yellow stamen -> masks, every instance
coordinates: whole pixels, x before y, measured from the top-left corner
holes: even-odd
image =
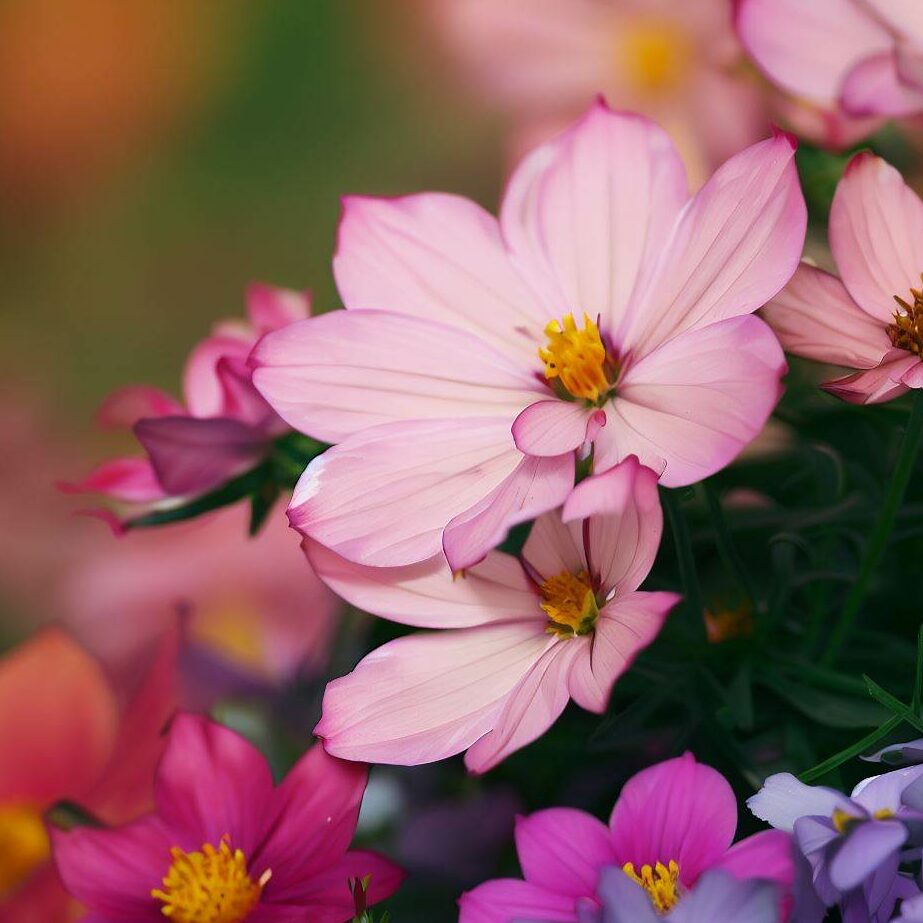
[[[910,293],[913,299],[912,304],[895,294],[894,299],[900,308],[894,312],[894,322],[887,327],[887,331],[893,346],[906,350],[918,356],[923,357],[923,289],[910,288]]]
[[[539,588],[544,601],[539,605],[548,617],[547,632],[563,637],[573,637],[587,634],[593,629],[599,612],[595,595],[590,585],[587,572],[583,571],[576,575],[566,571],[544,581]]]
[[[844,810],[838,808],[833,811],[832,819],[835,828],[839,834],[845,833],[853,826],[857,823],[861,823],[865,818],[851,814]],[[879,809],[873,813],[872,817],[876,820],[886,820],[895,816],[893,811],[889,809]]]
[[[666,866],[659,862],[653,866],[646,864],[641,867],[640,873],[636,872],[633,863],[629,862],[622,867],[624,873],[647,892],[654,907],[660,913],[665,913],[674,907],[681,895],[681,886],[679,882],[679,864],[671,859]]]
[[[680,87],[691,66],[693,49],[687,37],[672,22],[653,19],[641,19],[627,24],[617,32],[616,45],[617,62],[626,81],[637,92],[644,94],[657,94],[670,92]]]
[[[50,857],[49,839],[39,810],[28,805],[11,804],[0,807],[0,897],[26,879],[33,870]]]
[[[150,895],[164,904],[160,911],[174,923],[242,923],[259,902],[263,889],[271,877],[271,872],[267,869],[255,883],[249,876],[244,853],[239,849],[232,851],[225,836],[217,849],[210,843],[203,844],[201,851],[186,853],[178,847],[171,849],[172,862],[163,881],[163,889],[154,889]]]
[[[608,356],[597,325],[588,314],[584,313],[584,327],[579,330],[572,314],[564,315],[563,324],[555,320],[549,322],[544,331],[549,340],[547,346],[539,349],[539,356],[545,364],[545,377],[550,380],[556,379],[571,396],[596,404],[605,399],[611,390],[613,382],[608,375],[614,371],[614,365]]]

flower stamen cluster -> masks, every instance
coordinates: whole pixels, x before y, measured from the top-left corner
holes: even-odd
[[[586,571],[575,574],[565,571],[560,574],[550,577],[541,584],[540,590],[543,601],[539,606],[548,616],[547,633],[565,637],[575,637],[585,635],[592,632],[599,614],[598,605]]]
[[[911,288],[910,293],[913,299],[912,303],[896,295],[893,297],[900,308],[894,312],[894,322],[887,327],[887,332],[893,346],[906,350],[918,356],[923,356],[923,288],[919,289]]]
[[[653,867],[647,863],[641,866],[640,872],[636,872],[634,864],[629,862],[622,867],[622,871],[632,880],[646,891],[655,909],[660,913],[665,913],[674,907],[680,896],[679,873],[679,864],[674,860],[670,860],[667,865],[657,862]]]
[[[539,356],[545,364],[545,376],[549,381],[557,380],[570,397],[585,400],[597,406],[607,399],[614,383],[610,376],[614,371],[614,364],[609,357],[596,322],[585,312],[583,328],[578,328],[572,314],[565,314],[562,323],[555,319],[547,324],[544,331],[549,343],[539,350]]]

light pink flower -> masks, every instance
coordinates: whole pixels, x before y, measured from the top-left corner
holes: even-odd
[[[793,113],[814,107],[817,125],[826,129],[824,141],[834,147],[846,146],[876,127],[875,118],[902,117],[923,112],[923,4],[912,0],[737,0],[736,21],[741,41],[767,76],[794,97]]]
[[[836,190],[829,220],[829,241],[841,278],[802,263],[789,285],[762,312],[788,352],[814,360],[860,370],[850,375],[824,383],[823,388],[851,403],[875,403],[890,400],[913,388],[923,387],[923,283],[923,203],[891,165],[869,153],[860,153],[851,160]]]
[[[185,406],[161,390],[145,386],[129,386],[111,394],[99,411],[100,424],[108,428],[131,428],[148,455],[121,457],[104,462],[79,483],[62,484],[67,491],[96,493],[130,507],[151,507],[204,493],[257,465],[268,453],[272,440],[288,429],[253,387],[247,360],[254,345],[266,333],[307,317],[311,311],[308,294],[253,283],[247,290],[247,321],[223,321],[191,352],[182,377]],[[118,520],[102,515],[118,529]]]
[[[332,588],[357,606],[406,624],[451,630],[416,634],[390,642],[366,657],[352,673],[327,685],[322,718],[315,730],[329,752],[345,758],[409,765],[435,761],[467,749],[466,766],[481,773],[541,735],[557,718],[571,698],[592,712],[604,712],[614,682],[655,637],[678,598],[674,593],[636,591],[654,562],[663,526],[655,474],[631,457],[619,466],[578,485],[561,514],[553,511],[537,519],[520,559],[496,550],[456,581],[440,559],[400,569],[366,567],[348,562],[316,543],[306,545],[313,566]]]
[[[660,913],[680,904],[706,871],[718,868],[741,880],[764,879],[778,882],[787,893],[791,889],[794,873],[789,836],[779,831],[765,831],[732,845],[737,823],[737,802],[729,783],[717,771],[686,754],[640,771],[625,784],[612,812],[608,827],[596,818],[573,808],[552,808],[518,819],[516,841],[524,879],[501,879],[487,882],[460,897],[460,923],[512,923],[517,920],[577,921],[579,908],[598,906],[597,887],[601,871],[615,866],[639,881]]]
[[[54,857],[66,888],[88,908],[95,923],[157,923],[172,908],[175,919],[233,919],[237,923],[293,923],[307,919],[320,923],[341,923],[354,913],[348,878],[370,876],[369,903],[380,901],[395,891],[403,875],[397,867],[376,853],[349,849],[367,779],[367,766],[334,760],[319,747],[312,748],[276,787],[264,756],[242,737],[206,719],[184,713],[173,720],[164,756],[156,776],[156,811],[122,828],[104,829],[86,827],[53,832]]]
[[[665,486],[687,485],[722,469],[759,432],[779,397],[784,358],[769,328],[751,315],[788,281],[800,257],[807,221],[788,136],[778,135],[731,158],[691,200],[682,164],[666,133],[641,116],[611,112],[600,100],[574,128],[530,154],[514,173],[497,220],[469,200],[434,192],[397,199],[346,199],[334,269],[346,309],[292,325],[264,338],[254,352],[254,384],[291,426],[335,446],[308,467],[291,501],[290,520],[304,534],[355,562],[389,567],[421,561],[443,550],[455,571],[478,561],[514,525],[562,503],[573,485],[575,451],[592,442],[595,472],[603,472],[631,454],[661,471]]]

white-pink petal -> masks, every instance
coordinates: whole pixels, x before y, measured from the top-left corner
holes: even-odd
[[[881,403],[901,396],[911,387],[920,386],[907,382],[916,380],[917,371],[921,364],[920,358],[904,350],[892,349],[877,367],[822,384],[825,390],[850,403],[861,404]]]

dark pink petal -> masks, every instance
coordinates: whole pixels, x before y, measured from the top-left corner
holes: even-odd
[[[509,879],[499,879],[489,881],[462,895],[459,901],[459,923],[509,923],[520,920],[539,920],[551,923],[574,923],[578,918],[574,898],[525,881]]]
[[[80,482],[62,482],[57,486],[66,493],[97,493],[115,500],[130,503],[146,503],[164,499],[166,495],[148,458],[125,457],[110,460],[100,465]]]
[[[880,365],[875,368],[842,378],[827,382],[822,385],[825,390],[850,403],[861,404],[881,403],[901,396],[911,387],[919,387],[919,384],[909,384],[905,379],[913,382],[921,363],[919,358],[903,350],[891,349]]]
[[[892,49],[865,59],[856,65],[849,73],[842,87],[840,102],[845,111],[854,116],[878,115],[893,118],[901,118],[913,115],[923,110],[923,89],[906,83],[901,73],[896,50]]]
[[[97,417],[100,424],[107,428],[129,428],[142,418],[179,415],[185,412],[181,404],[164,391],[152,387],[140,385],[125,387],[117,390],[106,398],[99,409]]]
[[[253,385],[252,380],[252,372],[245,359],[238,357],[223,357],[216,365],[216,374],[224,393],[222,416],[256,427],[266,427],[269,420],[275,416],[273,411]],[[284,428],[284,424],[278,421],[279,427]]]
[[[245,331],[226,329],[203,340],[194,348],[186,362],[183,375],[183,391],[188,412],[195,417],[212,417],[224,415],[225,394],[222,384],[217,374],[218,363],[225,358],[237,358],[245,361],[253,346],[254,338]]]
[[[311,292],[302,292],[284,288],[280,288],[257,282],[249,284],[246,291],[246,303],[249,320],[261,334],[307,318],[311,312]]]
[[[250,856],[262,839],[271,811],[272,777],[266,760],[255,747],[238,734],[202,716],[181,713],[172,721],[166,750],[158,770],[155,786],[155,796],[158,812],[172,829],[183,831],[196,850],[205,842],[217,845],[223,836],[229,836],[233,846]]]
[[[792,837],[782,830],[767,830],[749,837],[733,845],[712,867],[725,870],[741,881],[754,878],[771,880],[777,882],[785,892],[789,891],[793,883],[795,874]]]
[[[615,861],[610,833],[606,825],[593,816],[582,811],[569,808],[552,808],[517,818],[515,832],[517,851],[525,880],[532,884],[575,899],[594,896],[600,870]]]
[[[599,430],[606,422],[605,412],[598,409],[592,410],[579,403],[559,400],[544,400],[532,404],[520,413],[513,423],[512,432],[517,448],[527,454],[535,456],[556,456],[575,450],[586,442],[592,442]]]
[[[710,767],[696,762],[692,754],[687,753],[681,757],[662,762],[640,772],[625,784],[613,811],[610,823],[617,863],[621,865],[630,861],[637,867],[646,864],[679,862],[681,881],[687,886],[693,885],[701,873],[720,858],[732,843],[737,821],[737,805],[733,791],[722,775]]]

